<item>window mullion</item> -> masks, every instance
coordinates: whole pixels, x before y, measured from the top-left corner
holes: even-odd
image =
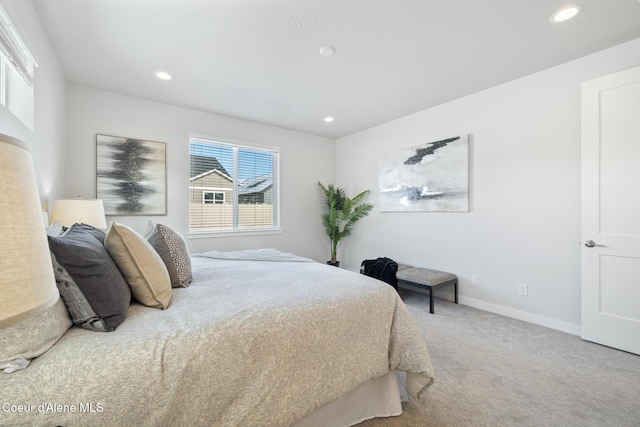
[[[239,207],[238,203],[239,197],[238,198],[239,190],[238,167],[238,148],[234,146],[233,151],[233,216],[233,229],[238,229],[239,225]]]
[[[272,174],[273,176],[272,197],[273,226],[278,227],[280,226],[280,217],[279,194],[280,190],[279,179],[280,174],[279,165],[279,158],[272,156]]]

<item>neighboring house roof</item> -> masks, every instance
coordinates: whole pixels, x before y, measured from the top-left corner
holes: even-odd
[[[269,189],[273,184],[273,179],[271,174],[267,174],[261,176],[250,178],[243,181],[239,189],[239,195],[245,195],[258,193],[262,193]]]
[[[206,156],[190,155],[190,162],[191,178],[213,171],[214,169],[229,177],[230,175],[216,158],[210,156]]]
[[[264,175],[250,178],[240,181],[239,186],[239,195],[246,195],[263,193],[273,186],[273,178],[271,174],[266,174]],[[198,166],[203,166],[207,164],[214,165],[216,162],[219,167],[200,172],[199,174],[194,174],[194,167],[191,168],[191,176],[190,181],[193,182],[214,173],[219,175],[231,182],[233,180],[225,170],[214,157],[192,156],[192,163],[194,158],[195,157],[200,157]],[[209,159],[213,159],[215,163],[210,161]],[[206,159],[203,162],[202,159]]]
[[[232,178],[226,174],[222,172],[217,169],[213,169],[215,170],[210,170],[195,176],[192,176],[190,179],[191,182],[195,181],[213,173],[215,173],[221,176],[231,182]],[[224,172],[224,167],[223,170]]]

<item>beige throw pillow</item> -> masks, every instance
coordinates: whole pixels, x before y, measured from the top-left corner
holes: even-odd
[[[104,243],[107,250],[118,266],[130,286],[132,294],[137,301],[146,306],[165,309],[169,306],[172,295],[171,282],[167,269],[162,259],[151,245],[139,234],[125,225],[112,222],[110,226]]]

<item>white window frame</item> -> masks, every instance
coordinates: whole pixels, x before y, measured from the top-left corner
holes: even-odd
[[[226,202],[225,199],[225,193],[221,191],[213,191],[205,190],[202,192],[203,196],[203,204],[223,204]],[[213,198],[209,200],[206,199],[206,194],[213,194]],[[216,200],[216,195],[221,195],[223,199],[219,202],[217,198]]]
[[[11,10],[0,4],[0,105],[8,110],[30,129],[34,130],[34,74],[37,62],[27,44],[21,36],[15,24],[10,17]]]
[[[233,191],[234,221],[233,228],[224,229],[196,230],[191,230],[191,223],[186,224],[189,231],[185,236],[187,239],[215,237],[255,235],[272,234],[282,234],[280,218],[280,147],[277,147],[224,138],[215,137],[197,134],[189,134],[189,147],[192,141],[196,141],[216,145],[224,145],[234,148],[233,183]],[[273,203],[274,207],[273,220],[273,225],[268,227],[260,227],[238,228],[237,224],[238,210],[238,195],[239,181],[236,175],[238,170],[237,149],[244,149],[270,152],[274,154],[273,173]],[[225,198],[225,203],[229,203]]]

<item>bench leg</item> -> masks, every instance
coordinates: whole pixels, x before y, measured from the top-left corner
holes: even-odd
[[[434,314],[434,302],[433,287],[429,287],[430,299],[430,313],[433,314]]]
[[[458,304],[458,283],[457,279],[454,283],[454,299],[455,303]]]

